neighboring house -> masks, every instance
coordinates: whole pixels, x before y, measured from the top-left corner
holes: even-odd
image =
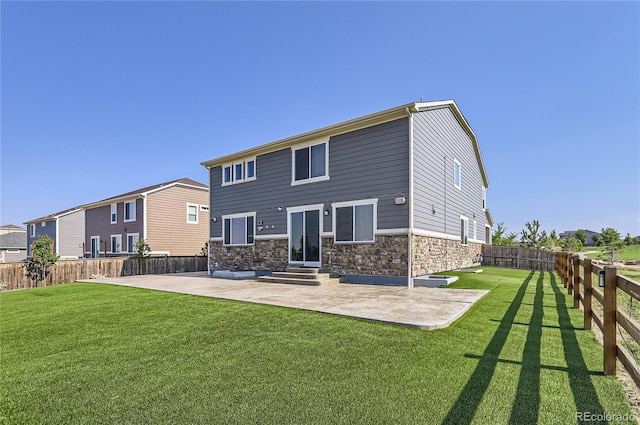
[[[208,202],[208,186],[186,178],[172,181],[147,187],[88,204],[82,206],[85,211],[85,253],[86,257],[120,256],[129,255],[136,252],[136,242],[144,238],[151,248],[152,254],[178,256],[199,255],[208,238],[209,209]]]
[[[9,226],[3,226],[0,229],[0,263],[19,262],[25,260],[27,256],[27,235],[25,229],[14,226],[19,230],[14,232],[3,232]]]
[[[11,224],[7,225],[4,225],[0,226],[0,235],[2,235],[10,233],[25,233],[25,235],[27,231],[25,228]]]
[[[587,233],[587,238],[585,244],[585,246],[594,246],[596,245],[596,241],[594,239],[594,234],[596,237],[600,236],[600,233],[585,229],[586,235]],[[575,231],[568,231],[562,232],[558,235],[560,240],[561,239],[574,238],[577,232],[577,230]]]
[[[31,257],[31,251],[33,243],[40,235],[49,235],[54,240],[54,251],[62,259],[75,259],[83,257],[83,245],[85,237],[84,229],[85,213],[82,207],[76,207],[56,213],[25,222],[27,226],[27,247],[28,251],[27,255]]]
[[[407,104],[201,163],[210,171],[210,269],[239,269],[263,271],[281,271],[290,266],[326,267],[354,281],[376,280],[372,276],[413,284],[412,278],[434,272],[469,266],[477,262],[483,244],[490,243],[492,220],[486,204],[486,190],[489,185],[476,136],[453,100]]]

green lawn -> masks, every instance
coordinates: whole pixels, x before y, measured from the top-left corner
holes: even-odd
[[[629,404],[617,378],[602,375],[602,349],[591,332],[580,330],[582,313],[569,307],[572,303],[558,279],[550,274],[486,268],[483,274],[462,274],[454,286],[492,291],[447,330],[427,331],[307,311],[97,284],[72,284],[0,294],[0,423],[91,424],[163,423],[176,424],[253,423],[436,424],[559,424],[576,423],[576,412],[616,415],[631,415]]]
[[[624,246],[620,251],[615,253],[614,257],[616,261],[629,261],[640,260],[640,245],[631,245],[629,246]],[[584,247],[584,253],[590,258],[598,260],[606,261],[610,261],[610,255],[604,252],[602,247]]]

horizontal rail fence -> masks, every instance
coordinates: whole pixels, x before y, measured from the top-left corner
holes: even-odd
[[[618,297],[629,297],[630,301],[640,300],[640,283],[618,274],[616,268],[612,266],[600,267],[592,263],[591,259],[586,258],[582,259],[576,254],[561,252],[556,257],[556,265],[557,273],[569,295],[573,295],[574,308],[582,308],[584,312],[584,330],[591,330],[594,323],[602,333],[603,338],[603,367],[605,375],[616,375],[616,359],[620,361],[639,388],[640,386],[640,367],[631,347],[637,348],[640,343],[640,324],[634,317],[632,309],[627,312],[620,308],[622,304],[618,302]],[[617,335],[621,335],[626,344],[618,343]],[[627,338],[632,341],[627,344]]]
[[[125,276],[203,271],[207,271],[207,258],[199,256],[174,256],[172,257],[128,258],[114,258],[65,260],[59,261],[51,266],[49,275],[41,282],[37,283],[27,277],[25,263],[14,263],[0,264],[0,283],[4,284],[4,290],[24,289],[39,286],[49,286],[72,282],[79,279],[88,279],[92,276],[103,275],[111,277],[118,276]]]
[[[497,246],[483,245],[482,250],[482,260],[481,264],[484,266],[492,266],[504,268],[549,272],[554,272],[556,265],[556,253],[552,251],[540,250],[531,248],[511,246]]]

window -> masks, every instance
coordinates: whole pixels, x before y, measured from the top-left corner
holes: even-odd
[[[41,222],[41,227],[46,227],[46,222]]]
[[[457,189],[461,190],[461,166],[460,162],[454,159],[454,185]]]
[[[486,208],[487,203],[486,202],[486,189],[483,185],[482,190],[482,209],[485,210]]]
[[[198,205],[194,204],[187,204],[187,223],[192,224],[198,224]]]
[[[229,216],[223,216],[223,237],[224,245],[251,245],[254,243],[255,233],[255,213],[250,214],[241,214]]]
[[[31,224],[33,225],[30,225],[30,237],[35,237],[36,232],[36,228],[35,224]]]
[[[377,218],[377,199],[372,200],[367,200],[351,202],[337,203],[333,204],[334,214],[333,213],[334,221],[333,225],[334,231],[334,242],[339,243],[368,243],[375,242],[375,234]]]
[[[111,204],[111,208],[110,219],[111,224],[117,223],[117,204]]]
[[[136,251],[136,245],[139,240],[139,233],[135,233],[133,234],[127,234],[127,252],[130,253],[135,253]]]
[[[136,219],[136,202],[135,200],[133,201],[125,202],[124,207],[125,212],[124,213],[124,221],[126,222],[135,221]]]
[[[477,222],[475,219],[473,222],[473,239],[476,240],[477,240]]]
[[[223,171],[222,186],[226,185],[240,183],[255,180],[256,178],[256,157],[248,158],[229,164],[223,166]]]
[[[298,184],[309,183],[315,181],[328,180],[328,141],[322,143],[314,144],[293,150],[292,185]]]
[[[465,246],[468,245],[469,227],[468,218],[461,216],[461,222],[460,220],[461,226],[461,244]]]
[[[111,252],[114,253],[121,253],[122,251],[122,235],[118,234],[120,235],[111,235]]]

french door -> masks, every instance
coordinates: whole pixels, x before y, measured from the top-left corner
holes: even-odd
[[[317,267],[321,267],[321,245],[322,223],[321,219],[323,205],[313,206],[293,208],[288,209],[289,250],[289,263],[302,266]]]

